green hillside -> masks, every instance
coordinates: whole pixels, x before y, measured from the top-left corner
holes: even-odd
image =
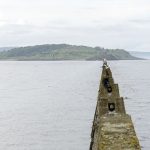
[[[127,51],[118,49],[106,49],[99,47],[93,47],[81,46],[62,44],[46,44],[44,45],[38,45],[34,46],[20,47],[16,48],[6,51],[0,52],[0,60],[101,60],[104,58],[106,58],[108,60],[130,60],[139,59],[135,57],[130,55]]]

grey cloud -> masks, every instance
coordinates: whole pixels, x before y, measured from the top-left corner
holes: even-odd
[[[1,33],[6,34],[11,34],[15,35],[22,34],[27,34],[33,32],[34,29],[35,31],[35,26],[31,25],[26,25],[12,24],[7,24],[0,27],[0,33],[3,34]]]
[[[12,9],[12,6],[10,6],[11,10],[9,8],[10,12],[0,10],[7,16],[2,16],[1,20],[0,33],[0,40],[1,46],[31,45],[47,43],[61,43],[80,44],[92,46],[99,46],[113,48],[120,48],[130,50],[139,50],[143,48],[143,50],[150,49],[149,41],[150,35],[150,27],[149,25],[150,19],[149,15],[145,11],[143,8],[142,13],[139,17],[140,11],[138,11],[139,5],[136,0],[132,1],[135,5],[134,6],[135,13],[129,9],[126,9],[131,2],[129,0],[125,1],[115,0],[80,0],[75,1],[67,0],[56,0],[55,2],[50,0],[40,0],[37,2],[34,0],[28,1],[30,0],[25,1],[26,6],[25,8],[19,0],[12,1],[15,7],[19,1],[19,9]],[[21,19],[30,23],[19,24],[14,21]],[[24,13],[24,11],[30,5],[28,13]],[[143,6],[150,3],[143,0]],[[22,15],[19,15],[19,13],[22,9]],[[116,13],[120,12],[124,13],[119,15]],[[51,6],[51,2],[53,2],[53,6]],[[10,1],[6,0],[8,4]],[[55,6],[56,9],[52,7]],[[42,7],[40,6],[42,3]],[[57,5],[60,7],[56,7]],[[115,19],[111,18],[114,17]]]
[[[146,18],[148,19],[136,19],[130,20],[131,22],[143,24],[144,23],[150,23],[150,18]]]
[[[37,26],[15,25],[11,25],[3,27],[4,32],[0,36],[0,43],[2,43],[5,45],[13,46],[20,45],[30,45],[48,43],[61,43],[80,44],[94,46],[99,46],[111,48],[120,48],[130,50],[140,49],[142,47],[146,49],[146,47],[142,46],[144,42],[144,45],[148,45],[148,36],[149,32],[145,30],[138,30],[132,25],[127,24],[123,23],[125,24],[119,24],[100,26],[69,26],[71,25],[65,26],[54,26],[50,24],[46,26],[41,27]],[[16,45],[13,44],[16,43]],[[7,35],[6,33],[7,30]]]

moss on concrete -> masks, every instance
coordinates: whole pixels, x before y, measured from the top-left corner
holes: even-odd
[[[99,135],[97,141],[98,139],[98,150],[135,150],[140,150],[140,147],[139,142],[136,136],[132,121],[130,116],[128,115],[121,115],[115,114],[113,115],[103,115],[105,116],[101,117],[100,122],[101,122],[99,127],[98,134]]]

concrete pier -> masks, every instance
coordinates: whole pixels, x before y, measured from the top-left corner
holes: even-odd
[[[112,75],[112,73],[106,61],[104,61],[101,78],[98,94],[97,104],[96,107],[94,118],[91,135],[91,139],[90,150],[141,150],[138,138],[137,138],[131,118],[126,112],[123,99],[124,98],[120,97],[119,91],[118,84],[115,84]]]

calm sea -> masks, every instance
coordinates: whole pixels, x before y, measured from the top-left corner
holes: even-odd
[[[88,150],[90,142],[90,134],[97,98],[97,94],[99,83],[102,63],[98,61],[82,61],[50,62],[42,61],[44,62],[37,61],[33,62],[1,61],[0,64],[0,149],[3,150]],[[125,97],[126,112],[132,116],[133,122],[143,150],[150,150],[150,69],[150,61],[110,61],[109,63],[112,69],[113,75],[116,83],[119,83],[120,91],[121,96]]]

